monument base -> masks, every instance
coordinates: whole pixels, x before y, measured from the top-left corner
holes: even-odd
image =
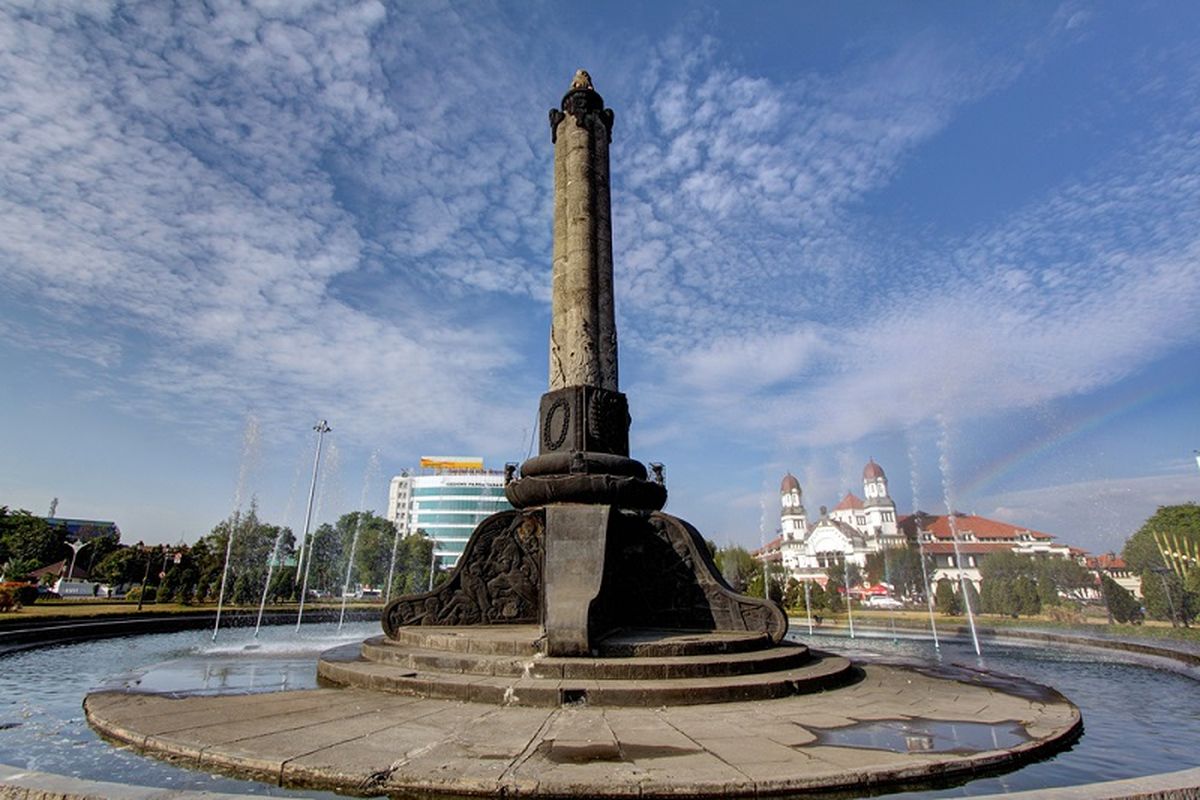
[[[589,655],[593,643],[617,630],[658,629],[760,633],[777,644],[787,632],[787,617],[775,603],[738,594],[722,579],[699,532],[682,520],[661,512],[636,512],[609,506],[562,504],[557,506],[500,512],[479,523],[448,579],[432,591],[394,599],[383,611],[383,629],[393,639],[401,628],[416,626],[540,625],[547,635],[546,655]]]

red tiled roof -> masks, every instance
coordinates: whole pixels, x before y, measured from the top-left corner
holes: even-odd
[[[782,535],[773,539],[762,547],[753,551],[752,555],[756,557],[760,557],[764,554],[768,554],[779,551],[783,540]]]
[[[846,495],[833,510],[837,511],[842,510],[856,510],[864,508],[863,501],[851,492]]]
[[[1014,541],[1026,534],[1037,540],[1052,540],[1053,536],[1045,533],[970,514],[960,514],[955,517],[955,526],[961,542],[965,534],[972,534],[976,539],[987,540],[1007,540]],[[948,515],[926,516],[923,520],[925,529],[929,530],[937,539],[951,540],[952,536]]]
[[[958,545],[958,552],[964,555],[968,554],[975,555],[1011,551],[1011,544],[1004,542],[964,542],[960,541]],[[934,555],[943,554],[953,554],[955,550],[953,541],[939,541],[923,544],[922,548],[926,554]]]
[[[1090,569],[1121,570],[1128,569],[1128,566],[1121,556],[1111,553],[1094,556],[1089,556],[1086,560],[1086,566]]]

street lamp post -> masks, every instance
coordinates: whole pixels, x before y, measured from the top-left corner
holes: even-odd
[[[439,540],[429,536],[431,544],[431,554],[429,576],[428,587],[428,591],[432,591],[433,587],[434,576],[436,568],[437,560],[436,548]]]
[[[144,572],[140,587],[137,610],[140,612],[143,608],[144,599],[150,566],[150,555],[141,541],[137,544],[145,558],[145,565]]]
[[[318,433],[317,445],[302,537],[300,553],[297,564],[297,578],[299,578],[303,563],[303,574],[296,627],[297,632],[301,626],[309,575],[312,559],[311,546],[307,541],[310,526],[323,439],[324,434],[333,430],[323,418],[312,429]]]

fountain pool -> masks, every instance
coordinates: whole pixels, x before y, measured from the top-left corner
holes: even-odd
[[[211,694],[309,688],[316,686],[315,661],[320,651],[377,634],[377,622],[348,623],[339,634],[336,624],[306,624],[298,636],[289,625],[264,627],[257,641],[251,628],[225,629],[215,645],[205,630],[144,635],[49,647],[6,655],[0,661],[0,763],[88,779],[117,781],[154,786],[294,797],[336,797],[329,793],[293,790],[186,770],[105,743],[88,728],[80,706],[84,694],[98,688],[130,688],[143,691]],[[921,665],[947,675],[963,668],[1015,675],[1059,689],[1082,709],[1086,733],[1066,752],[1012,772],[974,780],[965,785],[905,791],[889,797],[954,797],[1110,780],[1175,770],[1196,765],[1195,742],[1200,740],[1200,673],[1169,671],[1154,661],[1117,651],[1004,641],[987,641],[982,658],[976,657],[969,639],[943,639],[940,653],[924,638],[856,637],[820,635],[802,640],[818,648],[842,652],[858,660]],[[937,748],[954,748],[954,737],[979,737],[980,730],[854,730],[831,735],[857,737],[855,746],[887,748],[908,737],[926,738]]]
[[[330,792],[301,791],[179,768],[103,741],[86,724],[81,705],[84,694],[99,688],[130,688],[143,691],[213,694],[315,688],[317,655],[328,648],[357,641],[379,632],[378,622],[352,622],[339,629],[337,623],[305,624],[298,634],[291,624],[264,626],[255,640],[253,627],[222,627],[220,638],[214,643],[211,628],[173,633],[139,635],[52,646],[9,654],[0,659],[0,763],[91,780],[106,780],[159,787],[290,797],[340,797]]]

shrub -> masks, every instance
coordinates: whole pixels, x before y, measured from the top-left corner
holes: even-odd
[[[18,599],[16,591],[11,584],[0,585],[0,612],[8,612],[20,609],[20,603]]]
[[[154,603],[157,592],[157,587],[153,585],[148,585],[145,589],[144,599],[142,595],[142,590],[140,586],[135,586],[128,591],[125,597],[126,601],[149,603]]]
[[[39,591],[37,586],[33,584],[22,584],[15,588],[19,604],[23,606],[34,604],[37,600],[39,596]]]
[[[1128,591],[1107,575],[1102,575],[1101,579],[1103,595],[1109,611],[1116,622],[1139,624],[1143,616],[1139,601]]]
[[[937,583],[935,595],[935,604],[939,613],[946,615],[957,615],[961,613],[961,604],[950,580],[946,578],[942,578]]]

